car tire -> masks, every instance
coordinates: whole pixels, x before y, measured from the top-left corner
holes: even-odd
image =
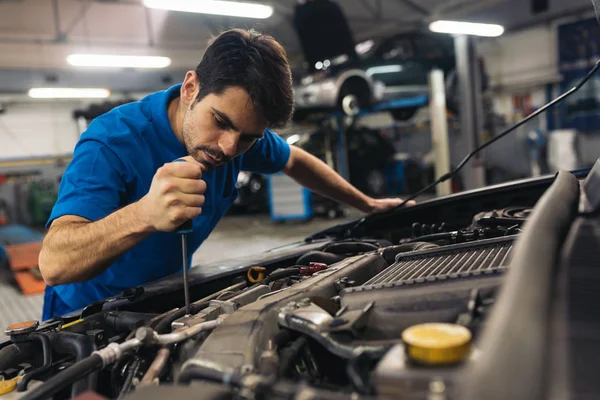
[[[346,115],[351,116],[356,115],[361,110],[369,109],[372,105],[370,100],[371,98],[371,90],[369,84],[363,78],[353,77],[345,81],[340,90],[338,98],[337,108]]]
[[[398,121],[405,121],[409,120],[414,117],[414,116],[418,110],[418,107],[408,107],[406,108],[402,108],[394,109],[390,110],[391,113],[393,118]]]

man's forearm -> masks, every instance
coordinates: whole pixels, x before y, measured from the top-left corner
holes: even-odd
[[[40,270],[47,283],[53,286],[87,280],[101,273],[117,258],[140,242],[151,233],[150,227],[140,216],[137,209],[139,203],[134,203],[115,212],[100,220],[92,222],[75,217],[63,217],[55,222],[44,239],[39,259]]]
[[[283,172],[307,188],[321,195],[344,204],[354,207],[366,213],[371,212],[373,207],[371,203],[372,199],[357,189],[344,179],[330,167],[319,159],[299,148],[292,146],[291,162],[286,167]]]

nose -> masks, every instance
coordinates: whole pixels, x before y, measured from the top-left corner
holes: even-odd
[[[235,157],[237,149],[237,145],[239,140],[239,134],[235,132],[223,132],[219,140],[218,145],[222,153],[226,156],[231,158]]]

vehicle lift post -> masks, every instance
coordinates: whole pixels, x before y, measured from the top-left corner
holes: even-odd
[[[456,62],[460,94],[460,100],[461,148],[467,152],[471,152],[482,143],[483,121],[483,111],[481,93],[481,72],[473,38],[468,35],[460,35],[455,37],[455,46]],[[464,167],[462,174],[464,189],[468,190],[485,186],[485,172],[483,156],[480,152]]]

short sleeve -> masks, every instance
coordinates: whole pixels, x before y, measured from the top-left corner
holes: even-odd
[[[126,190],[126,183],[124,167],[120,159],[105,144],[92,140],[88,140],[77,143],[72,160],[69,164],[61,180],[58,197],[46,226],[48,228],[55,219],[65,215],[76,215],[92,221],[98,220],[110,214],[120,207],[121,199]]]
[[[270,130],[266,130],[263,138],[259,139],[250,150],[247,151],[243,156],[241,168],[244,171],[266,174],[270,174],[278,172],[282,170],[288,162],[290,154],[290,147],[284,139]]]

